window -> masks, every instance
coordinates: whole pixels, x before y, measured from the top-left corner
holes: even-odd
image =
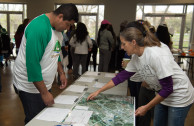
[[[76,6],[78,9],[79,14],[80,18],[79,16],[79,21],[83,22],[86,26],[88,30],[90,37],[96,39],[97,37],[97,33],[99,28],[101,24],[100,24],[101,22],[104,18],[104,5],[76,5]],[[57,4],[56,7],[57,8],[61,5]]]
[[[194,16],[193,15],[194,5],[143,5],[139,4],[141,5],[137,5],[136,15],[136,19],[143,19],[149,21],[157,30],[158,25],[162,22],[165,22],[167,25],[170,32],[173,33],[172,42],[173,40],[173,48],[178,48],[189,51],[188,50],[190,45],[191,39],[191,35],[193,18]]]
[[[27,9],[25,8],[27,8],[26,4],[8,4],[0,3],[0,24],[1,24],[3,28],[5,28],[10,35],[10,36],[12,40],[13,43],[14,41],[14,35],[20,23],[21,24],[23,20],[23,19],[27,17],[26,11]]]

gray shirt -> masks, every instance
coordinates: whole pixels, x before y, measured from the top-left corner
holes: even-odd
[[[113,46],[114,42],[113,36],[112,36],[111,32],[106,29],[100,32],[100,42],[99,49],[102,49],[109,50],[109,43],[110,41],[110,45]]]

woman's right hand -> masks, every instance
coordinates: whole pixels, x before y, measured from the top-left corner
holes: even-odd
[[[95,100],[94,99],[99,93],[99,91],[96,91],[94,92],[88,96],[87,101],[91,100]]]

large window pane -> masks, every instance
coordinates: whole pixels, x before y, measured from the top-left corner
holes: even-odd
[[[138,4],[136,11],[136,20],[142,19],[143,13],[143,6],[139,5]]]
[[[187,50],[189,46],[189,44],[191,32],[192,22],[193,24],[192,19],[193,12],[194,6],[194,5],[188,5],[187,9],[186,18],[185,28],[184,35],[183,45],[183,49]]]
[[[85,24],[88,30],[89,34],[91,38],[95,39],[96,35],[96,16],[88,16],[82,15],[81,17],[81,21]]]
[[[188,50],[192,39],[191,34],[193,21],[192,20],[194,5],[145,5],[139,4],[141,5],[137,5],[136,15],[136,19],[141,19],[141,13],[142,13],[144,20],[146,20],[148,21],[157,28],[157,26],[161,23],[159,22],[163,22],[167,23],[169,31],[175,35],[172,37],[173,45],[174,48],[179,48],[184,50]],[[141,10],[141,8],[145,8],[142,11]]]
[[[13,40],[16,31],[20,23],[21,25],[22,22],[22,14],[10,14],[10,36]]]
[[[79,12],[90,13],[97,13],[98,6],[96,5],[76,5],[76,7],[77,7]]]
[[[101,23],[104,18],[104,5],[99,5],[99,11],[98,15],[99,13],[98,17],[99,15],[98,19],[99,17],[98,22],[98,29],[100,27]]]
[[[7,30],[7,15],[5,14],[0,14],[0,22],[1,26]]]
[[[165,21],[167,24],[169,31],[175,32],[174,33],[172,38],[173,44],[173,48],[179,48],[180,37],[180,33],[181,27],[182,17],[167,17],[166,16]]]
[[[7,9],[8,11],[7,4],[0,4],[0,11],[7,11]]]
[[[183,13],[183,5],[145,5],[144,8],[144,13]]]
[[[12,11],[23,11],[23,5],[21,4],[9,4],[8,8],[10,8],[7,10]]]

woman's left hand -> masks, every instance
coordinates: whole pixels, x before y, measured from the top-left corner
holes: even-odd
[[[147,113],[148,109],[149,108],[145,105],[140,107],[135,111],[135,116],[143,116]]]

